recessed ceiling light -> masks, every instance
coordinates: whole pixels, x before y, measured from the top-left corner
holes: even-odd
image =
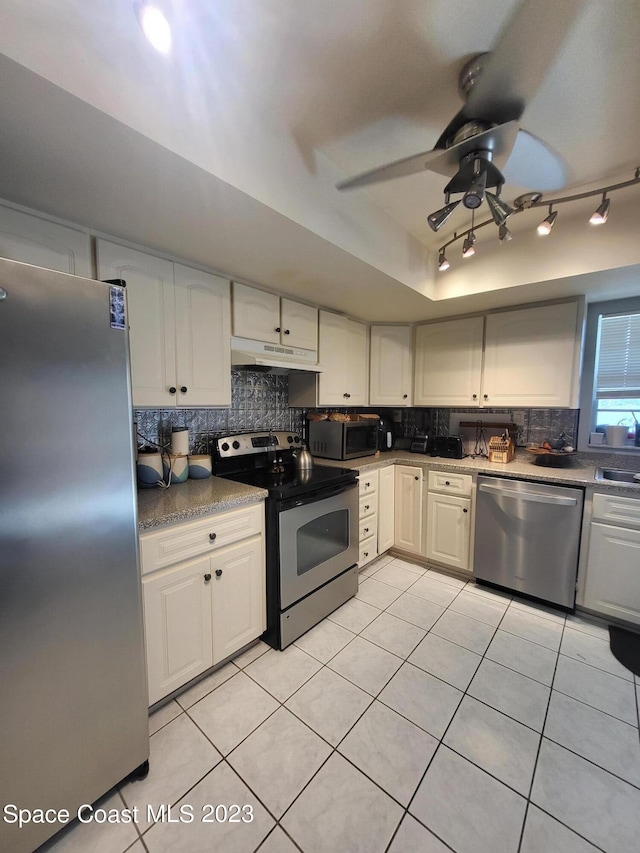
[[[148,2],[136,3],[136,13],[141,27],[147,39],[152,45],[156,49],[160,52],[166,54],[170,52],[172,42],[170,25],[167,19],[161,10],[156,6]]]

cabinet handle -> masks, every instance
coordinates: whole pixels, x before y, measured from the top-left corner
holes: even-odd
[[[218,535],[214,532],[209,534],[209,539],[212,543],[213,542],[216,540],[217,536]]]
[[[188,389],[187,386],[181,386],[180,388],[180,392],[184,394],[187,393]]]
[[[290,334],[290,330],[289,329],[285,329],[284,332],[285,335],[289,335]]]
[[[463,513],[467,513],[468,511],[468,509],[467,508],[463,508]]]
[[[175,394],[177,390],[175,386],[171,386],[168,390],[170,394]]]
[[[211,579],[211,575],[212,574],[208,573],[204,575],[204,580],[205,582],[209,582]]]
[[[281,327],[275,327],[274,331],[278,333],[282,332],[281,331]]]
[[[223,573],[223,570],[221,569],[216,569],[215,572],[217,578],[221,577]]]

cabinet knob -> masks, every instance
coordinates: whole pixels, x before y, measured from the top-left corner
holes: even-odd
[[[365,505],[365,510],[369,510],[370,506],[371,505]]]
[[[212,574],[208,573],[204,575],[204,580],[205,582],[209,582],[211,579],[211,575]]]
[[[290,334],[290,330],[289,329],[285,329],[284,332],[285,335],[289,335]]]
[[[371,482],[366,482],[365,485],[368,489],[369,488],[371,484],[369,483]]]
[[[403,399],[407,399],[408,398],[408,394],[403,394]]]
[[[221,569],[216,569],[215,572],[217,578],[221,577],[223,573],[223,570]]]
[[[368,552],[364,552],[364,556],[365,558],[369,556],[369,553]]]
[[[488,400],[488,394],[484,394],[483,397],[484,400]]]
[[[274,331],[278,333],[282,332],[281,331],[281,327],[275,327]]]
[[[419,476],[415,476],[414,478],[417,482],[419,480]]]
[[[209,534],[209,539],[212,543],[213,542],[216,540],[217,536],[218,535],[214,532]]]
[[[450,485],[450,481],[446,480],[448,481],[445,481],[445,485],[448,486]]]
[[[472,399],[475,400],[478,398],[478,395],[474,393],[472,396]]]
[[[180,387],[180,392],[184,394],[187,393],[188,389],[186,385],[185,387],[184,385]]]
[[[468,509],[467,508],[463,508],[463,513],[467,513],[468,511]]]
[[[343,395],[344,398],[350,398],[350,393],[345,392]]]
[[[364,533],[368,533],[369,532],[369,528],[367,527],[365,528],[364,529]]]
[[[175,394],[177,390],[175,386],[171,386],[168,390],[170,394]]]

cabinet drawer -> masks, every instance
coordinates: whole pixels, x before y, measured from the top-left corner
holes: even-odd
[[[378,487],[378,471],[367,473],[366,475],[361,473],[359,477],[359,492],[361,496],[377,491]]]
[[[610,494],[593,494],[592,519],[618,523],[630,527],[640,528],[640,499],[628,498]]]
[[[220,548],[246,538],[262,533],[263,529],[264,508],[261,503],[244,508],[210,516],[204,519],[172,526],[157,532],[142,534],[140,538],[141,570],[143,575],[153,571],[205,553],[212,553]]]
[[[460,495],[470,495],[472,487],[472,475],[438,471],[428,471],[428,490]]]
[[[359,533],[359,541],[361,542],[372,536],[377,536],[377,520],[375,516],[366,518],[360,522]]]
[[[361,497],[359,501],[359,517],[361,520],[376,513],[377,513],[378,503],[378,498],[377,494],[368,494]]]
[[[360,543],[359,554],[359,559],[358,563],[360,567],[369,562],[377,556],[377,544],[375,536],[371,536]]]

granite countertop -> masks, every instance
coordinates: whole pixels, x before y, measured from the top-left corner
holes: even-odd
[[[600,467],[622,468],[630,470],[640,470],[640,460],[613,455],[599,456],[594,460],[593,455],[578,453],[567,459],[568,467],[550,467],[534,464],[535,456],[521,449],[516,452],[516,457],[511,463],[492,463],[482,457],[458,459],[451,459],[427,456],[403,450],[395,450],[379,453],[374,456],[364,457],[343,461],[316,459],[317,464],[348,467],[364,472],[374,470],[394,464],[418,465],[428,470],[442,470],[472,473],[488,473],[510,478],[527,479],[564,485],[591,486],[603,490],[640,496],[640,487],[636,485],[595,479],[595,468]]]
[[[184,483],[172,485],[169,489],[147,489],[138,491],[138,524],[140,532],[166,525],[193,520],[199,517],[260,502],[266,498],[268,493],[263,489],[245,485],[214,476],[209,478],[196,480],[190,479]]]

